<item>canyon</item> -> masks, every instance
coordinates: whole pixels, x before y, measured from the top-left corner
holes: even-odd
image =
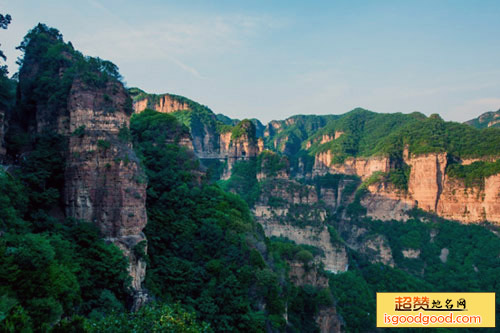
[[[233,122],[233,128],[244,122],[244,135],[236,137],[230,128],[221,132],[204,123],[201,132],[191,128],[192,151],[201,159],[218,160],[225,165],[219,179],[223,181],[232,178],[231,170],[235,163],[256,160],[261,161],[254,179],[261,188],[259,197],[251,207],[256,220],[262,225],[266,236],[287,238],[299,244],[307,244],[321,249],[323,253],[314,260],[323,263],[326,270],[335,273],[348,270],[347,250],[351,249],[367,255],[374,264],[378,262],[394,267],[391,249],[384,237],[366,238],[367,229],[354,227],[345,234],[346,244],[336,241],[328,229],[328,220],[335,216],[350,220],[344,209],[355,202],[359,191],[359,203],[365,209],[364,216],[381,221],[407,221],[411,211],[417,208],[446,219],[467,223],[478,223],[486,221],[500,224],[500,173],[484,178],[484,186],[467,186],[462,180],[451,177],[446,173],[450,155],[446,153],[411,154],[406,146],[399,160],[389,156],[347,157],[342,163],[334,162],[335,154],[330,150],[316,152],[308,170],[305,165],[307,159],[299,157],[293,166],[290,161],[299,148],[292,141],[293,135],[283,135],[289,126],[297,126],[301,119],[292,117],[284,121],[272,121],[260,130],[262,137],[257,137],[259,132],[249,121]],[[173,95],[145,95],[134,101],[134,112],[139,112],[148,107],[157,111],[174,114],[193,110],[193,102],[180,101]],[[310,149],[315,145],[326,145],[344,139],[345,130],[337,129],[330,134],[323,134],[313,139],[304,140],[303,149]],[[399,169],[403,163],[409,170],[406,188],[397,187],[382,176]],[[264,164],[266,160],[263,153],[281,155],[281,167],[270,173],[266,173]],[[312,180],[329,175],[337,175],[342,178],[332,187],[313,185]],[[460,159],[459,164],[468,165],[476,161],[488,159],[494,161],[494,156],[478,159]],[[311,133],[325,125],[326,121],[316,120]],[[406,256],[414,255],[411,249],[407,249]],[[211,113],[212,121],[216,121],[215,115]]]

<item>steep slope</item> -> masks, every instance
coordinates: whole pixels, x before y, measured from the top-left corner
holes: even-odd
[[[365,180],[373,176],[368,187],[369,197],[362,202],[368,209],[369,216],[385,219],[404,215],[410,208],[417,207],[444,217],[464,222],[478,222],[485,221],[500,222],[500,211],[497,203],[499,198],[496,177],[500,170],[495,162],[500,155],[500,131],[496,129],[479,130],[457,123],[445,122],[437,116],[426,117],[419,114],[401,115],[376,114],[363,110],[355,110],[331,122],[315,135],[310,138],[306,147],[315,157],[313,175],[322,175],[328,173],[339,173],[356,175]],[[379,205],[382,200],[385,204]]]
[[[16,111],[12,113],[9,129],[9,153],[17,161],[22,154],[29,154],[33,144],[32,138],[57,133],[64,152],[64,175],[60,189],[63,199],[60,206],[53,209],[55,216],[63,216],[94,223],[108,240],[121,248],[130,261],[129,269],[137,303],[143,302],[142,283],[145,273],[145,262],[134,255],[133,248],[145,239],[142,230],[146,224],[145,195],[146,185],[144,175],[127,136],[132,103],[122,83],[116,68],[112,63],[95,58],[85,57],[63,41],[61,34],[55,29],[40,24],[26,35],[21,45],[24,55],[19,75],[18,101]]]
[[[464,123],[474,127],[482,129],[483,128],[496,127],[500,127],[500,108],[499,110],[486,112],[482,114],[478,117],[465,122]]]
[[[383,291],[438,290],[496,290],[497,269],[500,252],[497,225],[468,226],[442,219],[437,216],[462,222],[496,222],[500,190],[495,186],[499,171],[496,160],[499,136],[497,130],[477,130],[465,125],[445,122],[435,115],[429,118],[420,114],[402,115],[381,115],[363,110],[356,110],[333,120],[304,142],[300,151],[291,156],[279,151],[265,150],[254,159],[235,163],[230,179],[219,182],[222,187],[240,195],[249,203],[257,220],[268,237],[279,237],[303,246],[311,246],[317,250],[311,252],[310,260],[324,267],[330,282],[330,288],[338,301],[336,310],[344,317],[347,331],[375,331],[375,293]],[[310,172],[292,174],[291,158],[303,159],[310,154],[315,154],[316,162]],[[294,281],[316,283],[320,281],[314,275],[303,272],[294,264],[292,269]],[[462,282],[440,281],[446,275],[469,280]],[[452,247],[454,255],[450,262],[446,256]],[[364,299],[354,305],[352,299]]]
[[[195,155],[202,160],[208,168],[213,167],[218,177],[229,178],[235,161],[244,160],[255,157],[263,148],[263,141],[255,135],[258,127],[262,131],[263,125],[257,120],[233,120],[228,117],[216,115],[207,107],[181,96],[166,94],[159,95],[148,94],[137,88],[130,88],[134,101],[134,112],[139,113],[147,109],[151,109],[159,112],[172,114],[182,123],[190,129]]]
[[[211,324],[217,331],[253,331],[316,330],[318,325],[325,327],[341,327],[341,321],[332,300],[331,292],[323,277],[322,282],[306,288],[299,283],[293,284],[294,274],[287,274],[299,252],[307,250],[302,247],[277,240],[266,239],[260,227],[253,219],[247,206],[238,196],[225,192],[209,181],[199,169],[199,162],[191,149],[179,144],[191,134],[174,116],[149,110],[133,115],[131,122],[131,130],[136,149],[145,166],[149,181],[147,203],[149,220],[145,232],[149,240],[148,256],[150,264],[147,272],[146,285],[153,295],[159,299],[177,300],[196,310],[200,317]],[[240,134],[249,136],[248,129],[255,129],[250,121],[243,121]],[[317,267],[309,264],[308,270]],[[317,276],[323,272],[318,268]]]

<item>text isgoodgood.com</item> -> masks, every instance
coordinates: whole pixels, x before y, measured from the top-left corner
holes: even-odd
[[[418,324],[424,325],[435,324],[481,324],[481,316],[465,315],[456,315],[451,312],[447,315],[427,315],[421,312],[417,315],[392,315],[384,314],[384,323],[391,324],[395,326],[399,325]]]

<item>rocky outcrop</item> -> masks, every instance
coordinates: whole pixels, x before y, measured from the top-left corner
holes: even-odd
[[[139,243],[146,240],[142,231],[148,221],[145,207],[146,191],[146,178],[130,142],[126,142],[119,138],[119,132],[129,126],[129,116],[125,111],[124,106],[128,97],[122,85],[115,81],[108,82],[105,88],[93,88],[78,80],[73,83],[68,100],[68,128],[63,130],[63,134],[70,134],[69,139],[64,188],[64,199],[66,207],[66,215],[78,219],[92,222],[97,225],[105,237],[121,248],[130,261],[129,271],[132,277],[132,286],[139,295],[142,291],[141,284],[145,276],[145,263],[134,255],[133,249]]]
[[[282,178],[275,178],[270,182],[265,185],[261,198],[261,202],[267,202],[271,198],[277,198],[281,199],[284,205],[303,204],[308,204],[310,205],[318,203],[318,195],[314,186],[301,184],[295,181]]]
[[[500,174],[490,176],[484,179],[484,186],[466,186],[462,180],[450,177],[446,173],[448,158],[447,153],[432,153],[420,155],[411,155],[405,150],[403,162],[410,168],[407,190],[399,189],[382,177],[381,181],[371,184],[367,188],[367,193],[362,197],[360,202],[366,209],[366,216],[381,220],[406,220],[408,211],[416,207],[428,212],[434,213],[444,218],[469,223],[487,221],[500,223]],[[388,173],[397,166],[387,157],[355,158],[349,158],[342,164],[331,164],[332,154],[327,151],[317,155],[312,175],[321,175],[327,173],[349,174],[358,176],[365,180],[376,172]],[[478,161],[494,161],[495,157],[487,157],[479,159],[468,159],[458,161],[465,165]]]
[[[319,312],[316,317],[316,322],[318,326],[321,333],[335,333],[344,331],[344,323],[337,312],[335,307],[328,307],[319,310]]]
[[[325,275],[320,273],[316,267],[305,267],[304,263],[297,261],[292,261],[288,263],[290,269],[288,275],[292,283],[297,286],[311,285],[312,286],[322,288],[326,288],[329,286],[328,279]]]
[[[226,162],[226,167],[221,177],[223,179],[230,179],[232,169],[235,163],[239,161],[248,160],[256,158],[263,148],[263,143],[261,138],[257,139],[255,136],[255,127],[251,121],[244,120],[237,125],[236,125],[240,131],[235,136],[235,131],[222,133],[221,132],[219,142],[220,142],[219,159],[220,159]]]
[[[162,95],[151,95],[138,100],[134,101],[134,112],[137,113],[141,112],[148,108],[164,113],[171,113],[176,111],[187,110],[191,109],[188,103],[180,100],[169,94],[164,94]]]
[[[233,166],[237,161],[255,158],[263,149],[264,144],[262,138],[256,139],[256,127],[250,120],[244,120],[235,126],[243,130],[243,135],[234,136],[231,128],[227,131],[220,132],[216,125],[217,121],[216,115],[209,109],[195,102],[186,99],[182,97],[168,94],[157,95],[147,94],[142,92],[143,96],[136,99],[133,104],[134,112],[138,113],[143,111],[148,108],[164,113],[172,113],[178,111],[192,111],[191,120],[191,143],[184,144],[192,147],[194,152],[199,159],[217,159],[225,163],[225,168],[221,176],[222,179],[228,179],[231,175],[231,171]]]
[[[255,211],[256,216],[263,227],[267,237],[285,237],[299,244],[311,245],[323,250],[324,254],[321,258],[321,260],[325,266],[325,270],[335,273],[346,271],[348,266],[348,260],[345,248],[339,244],[333,246],[329,233],[326,227],[315,227],[307,226],[303,228],[291,225],[282,224],[270,221],[262,221],[263,216],[259,216],[257,211]]]
[[[313,168],[313,177],[326,174],[327,173],[336,173],[359,176],[360,178],[365,179],[375,172],[379,171],[382,172],[388,172],[393,165],[389,157],[348,158],[342,164],[332,164],[333,156],[332,151],[328,150],[323,152],[322,152],[315,155],[315,160]]]
[[[51,132],[60,134],[66,149],[64,179],[61,190],[63,195],[63,209],[67,217],[94,223],[100,230],[105,239],[117,245],[128,259],[130,263],[129,268],[137,307],[145,298],[141,285],[145,276],[145,262],[137,256],[134,250],[141,241],[145,251],[145,237],[142,231],[147,221],[145,204],[146,194],[146,177],[127,137],[131,111],[129,94],[119,80],[116,72],[106,72],[101,60],[85,58],[73,49],[72,45],[64,44],[60,38],[41,32],[44,36],[42,51],[51,41],[55,46],[50,50],[62,50],[54,62],[47,65],[47,59],[42,63],[38,54],[33,54],[30,50],[37,41],[32,41],[28,44],[19,77],[17,111],[14,120],[16,128],[30,135]],[[49,75],[51,91],[44,86]],[[40,25],[36,29],[45,30],[44,26]],[[39,91],[46,91],[42,95]]]
[[[443,190],[443,186],[447,161],[447,153],[435,153],[433,154],[429,154],[410,157],[406,162],[411,168],[408,184],[408,191],[410,196],[416,200],[418,207],[426,211],[433,212],[437,212],[437,208],[439,199]]]
[[[420,249],[405,249],[401,251],[403,252],[402,253],[405,258],[416,259],[420,257],[420,253],[421,253]]]
[[[499,127],[500,125],[500,109],[497,111],[491,111],[481,114],[479,117],[465,122],[466,124],[479,128],[495,127]]]
[[[405,191],[395,188],[395,186],[387,182],[378,182],[367,187],[368,192],[362,197],[360,202],[366,209],[366,216],[382,221],[393,220],[406,221],[408,218],[407,212],[411,209],[415,207],[416,203]]]
[[[386,238],[382,235],[369,233],[367,229],[353,225],[348,221],[343,221],[340,226],[339,232],[341,237],[345,240],[346,245],[350,248],[364,255],[373,263],[382,263],[394,267],[394,262],[391,249]]]
[[[297,286],[303,286],[307,285],[323,289],[329,287],[328,278],[313,265],[306,266],[303,262],[292,261],[288,262],[289,268],[289,278],[292,283]],[[321,306],[315,317],[315,321],[318,326],[320,332],[342,332],[344,329],[344,322],[338,313],[335,305],[329,306]]]
[[[462,180],[450,177],[445,173],[447,164],[447,153],[435,153],[417,156],[406,159],[406,163],[411,166],[407,192],[390,189],[390,184],[377,184],[368,188],[370,193],[361,202],[367,207],[368,215],[381,220],[398,219],[404,220],[408,210],[415,207],[434,213],[441,217],[466,223],[473,223],[485,221],[500,223],[500,174],[490,176],[484,179],[484,186],[466,186]]]

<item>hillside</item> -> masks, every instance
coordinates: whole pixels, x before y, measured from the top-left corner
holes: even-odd
[[[474,127],[479,128],[500,127],[500,120],[498,119],[500,116],[500,110],[496,111],[491,111],[483,113],[483,114],[478,117],[465,122],[465,123]]]
[[[273,121],[266,125],[262,135],[263,146],[248,158],[238,156],[230,162],[231,167],[218,182],[222,188],[240,195],[250,206],[257,222],[261,224],[267,237],[283,237],[291,241],[320,249],[313,257],[330,273],[330,287],[339,303],[339,310],[346,321],[347,330],[372,330],[374,298],[367,296],[365,304],[351,307],[348,298],[363,294],[367,295],[383,290],[394,290],[393,280],[401,281],[400,290],[472,290],[478,285],[485,290],[496,289],[490,283],[495,277],[498,258],[490,255],[487,260],[482,254],[492,251],[497,254],[498,238],[490,229],[497,233],[500,220],[500,170],[498,161],[500,133],[498,129],[477,129],[464,124],[443,121],[437,114],[427,117],[421,113],[403,114],[381,114],[362,109],[356,109],[342,115],[322,116],[294,116],[282,121]],[[450,270],[461,272],[463,279],[472,283],[451,285],[439,279]],[[471,236],[463,244],[465,252],[453,246],[451,239],[465,233]],[[256,128],[247,127],[247,133],[242,139],[248,146],[258,137]],[[211,159],[227,168],[229,159],[222,154]],[[218,118],[237,128],[239,124],[219,115]],[[465,265],[464,258],[472,253],[472,265]],[[450,251],[454,252],[452,261],[444,258]],[[482,224],[469,226],[459,224],[472,222]],[[487,264],[477,268],[484,259]],[[191,131],[191,135],[196,141],[196,134]]]

